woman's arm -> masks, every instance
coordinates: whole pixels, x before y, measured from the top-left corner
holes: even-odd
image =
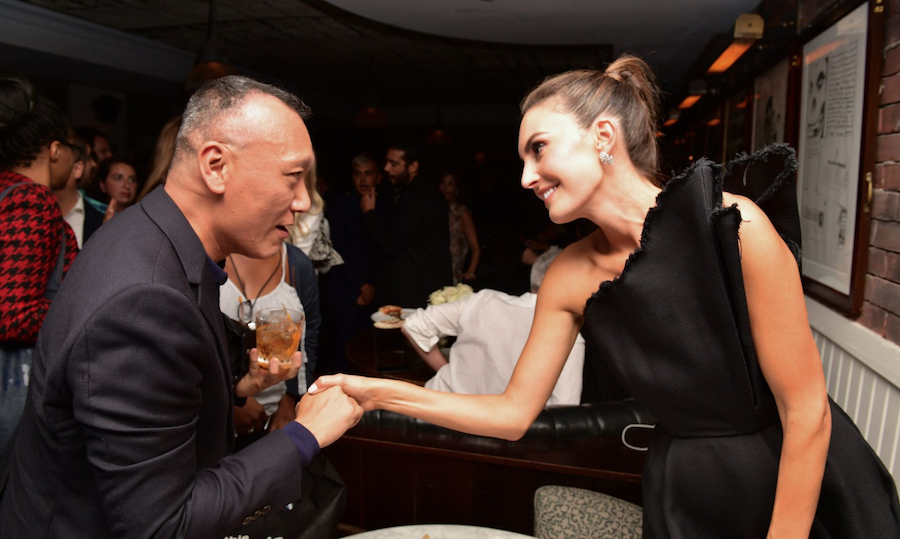
[[[754,344],[763,374],[774,396],[783,428],[783,442],[778,472],[776,493],[768,538],[808,537],[818,502],[831,434],[831,415],[821,362],[809,327],[798,267],[792,254],[762,211],[747,199],[725,193],[723,199],[724,205],[739,204],[743,220],[740,231],[742,269]]]
[[[471,280],[475,278],[477,268],[480,261],[481,251],[476,228],[469,209],[464,209],[461,215],[461,228],[465,236],[471,253],[469,266],[463,276],[467,280]]]
[[[383,409],[418,418],[451,429],[474,434],[513,440],[521,438],[546,404],[577,336],[581,324],[580,309],[584,302],[581,292],[571,285],[572,277],[566,267],[574,257],[567,257],[564,252],[551,266],[543,283],[530,333],[507,388],[502,395],[463,395],[434,391],[400,381],[339,375],[321,377],[310,391],[314,393],[338,384],[366,410]]]

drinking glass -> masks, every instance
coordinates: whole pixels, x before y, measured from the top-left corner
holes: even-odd
[[[282,370],[290,369],[292,365],[292,355],[297,351],[301,339],[304,316],[301,312],[291,309],[274,308],[261,310],[256,315],[256,331],[258,354],[258,363],[268,369],[270,360],[278,360]]]

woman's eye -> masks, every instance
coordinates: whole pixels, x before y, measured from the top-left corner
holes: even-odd
[[[532,151],[535,156],[539,155],[541,151],[541,149],[546,145],[542,142],[533,142],[532,145]]]

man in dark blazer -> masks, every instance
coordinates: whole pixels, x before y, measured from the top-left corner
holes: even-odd
[[[358,154],[351,163],[353,191],[341,197],[335,197],[331,203],[326,205],[326,216],[330,225],[331,239],[335,248],[343,257],[345,263],[334,267],[320,277],[322,324],[321,355],[323,359],[322,372],[350,372],[351,367],[345,353],[346,347],[351,338],[371,326],[370,314],[374,311],[376,262],[378,251],[366,225],[360,206],[360,198],[379,187],[381,180],[378,163],[366,154]],[[382,198],[374,212],[381,223],[388,225],[390,213],[390,204]]]
[[[362,409],[341,391],[305,396],[297,406],[297,420],[233,455],[232,401],[297,373],[301,358],[295,353],[293,368],[285,371],[260,369],[251,356],[251,372],[234,384],[227,359],[217,289],[226,276],[216,263],[231,253],[267,258],[279,250],[296,213],[310,208],[303,178],[313,164],[312,146],[302,117],[309,110],[298,98],[279,89],[240,77],[227,77],[205,85],[189,101],[166,185],[102,227],[73,265],[45,321],[36,348],[26,408],[17,429],[0,462],[0,533],[3,537],[130,538],[213,538],[299,499],[301,470],[317,452],[358,421]]]
[[[384,169],[390,182],[398,192],[388,226],[381,222],[375,211],[377,204],[374,190],[361,197],[360,204],[368,228],[380,251],[376,281],[376,298],[379,304],[395,304],[404,307],[424,307],[430,293],[442,287],[453,284],[449,245],[449,209],[445,199],[436,186],[422,177],[418,151],[407,143],[398,140],[388,148]]]

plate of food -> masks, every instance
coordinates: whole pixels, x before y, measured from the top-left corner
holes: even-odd
[[[415,313],[416,309],[408,308],[404,308],[394,305],[386,305],[381,307],[370,316],[376,328],[383,329],[395,329],[403,326],[403,320],[412,314]]]

